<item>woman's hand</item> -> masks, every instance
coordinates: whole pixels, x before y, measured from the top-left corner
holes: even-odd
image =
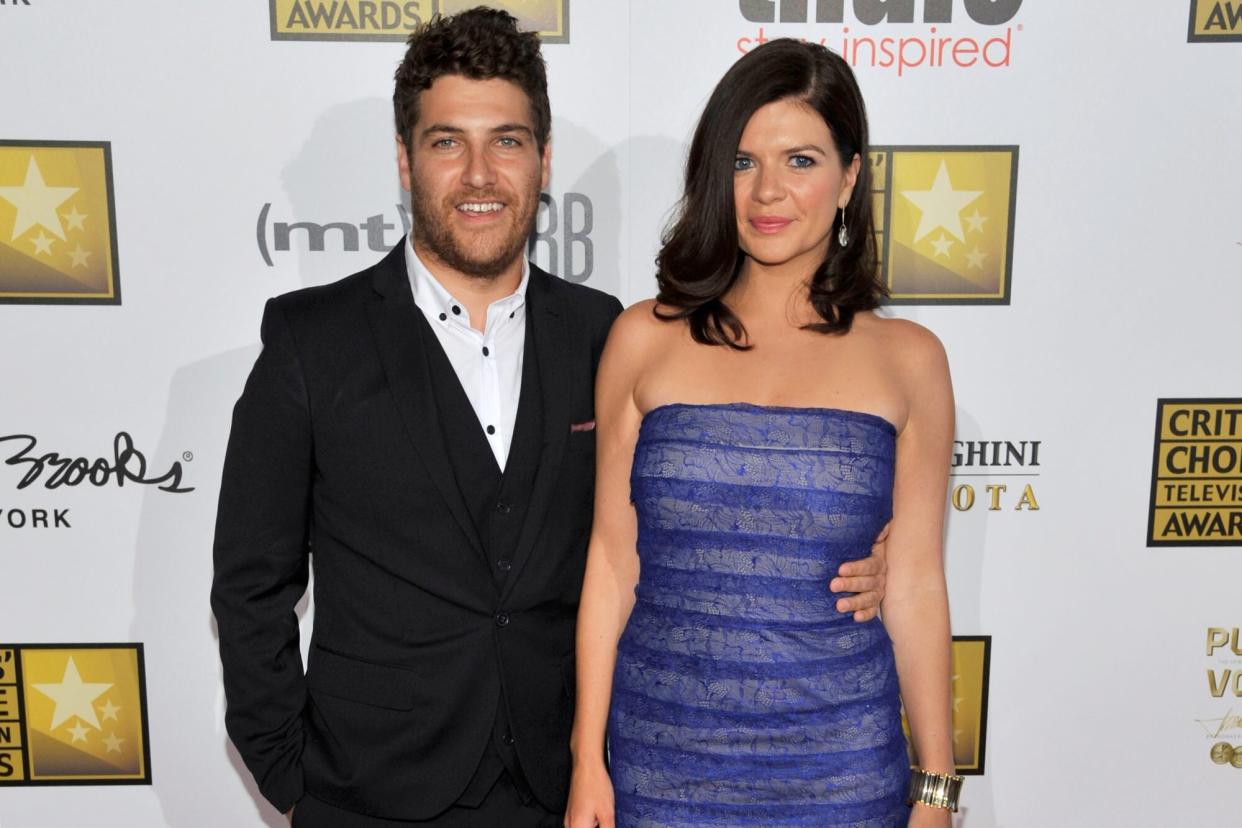
[[[911,816],[908,822],[908,828],[951,828],[952,822],[952,816],[949,810],[942,808],[935,808],[917,803],[912,808]]]
[[[565,828],[615,828],[615,810],[613,786],[601,761],[581,766],[576,764],[573,770],[567,808],[564,823]]]

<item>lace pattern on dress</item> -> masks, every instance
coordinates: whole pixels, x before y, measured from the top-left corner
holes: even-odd
[[[650,411],[642,423],[631,476],[631,494],[638,515],[641,570],[634,609],[618,646],[609,734],[618,826],[817,826],[821,828],[897,828],[909,817],[902,800],[909,771],[891,643],[879,620],[860,624],[837,611],[828,584],[843,561],[864,557],[891,513],[896,429],[875,415],[831,409],[791,409],[734,404],[697,406],[677,404]]]

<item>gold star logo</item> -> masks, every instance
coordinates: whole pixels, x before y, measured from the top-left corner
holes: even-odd
[[[960,217],[960,211],[984,193],[980,191],[960,190],[953,189],[946,162],[941,160],[935,179],[930,189],[921,191],[906,190],[901,192],[902,196],[916,205],[923,212],[913,239],[916,243],[938,228],[942,228],[960,240],[965,241],[965,233],[962,228]]]
[[[880,276],[888,288],[892,304],[921,304],[926,302],[977,303],[1004,303],[1008,301],[1017,158],[1017,147],[943,147],[872,147],[874,201],[881,261]]]
[[[114,225],[110,147],[105,143],[0,140],[0,303],[57,303],[119,304],[120,296],[117,268],[116,229]]]
[[[93,644],[13,645],[20,679],[18,701],[24,737],[18,746],[26,753],[21,763],[25,779],[35,784],[40,782],[110,784],[151,781],[147,755],[148,734],[141,644]],[[0,783],[18,781],[11,779],[0,779]]]
[[[16,240],[35,225],[41,225],[60,239],[65,240],[62,224],[56,210],[80,189],[76,187],[53,187],[46,184],[35,157],[31,154],[24,182],[20,185],[0,186],[0,197],[17,207],[17,214],[10,239]]]
[[[114,686],[110,683],[89,683],[83,682],[73,657],[67,659],[63,680],[59,683],[41,683],[33,685],[34,689],[55,701],[55,706],[50,727],[54,730],[62,723],[68,719],[75,716],[97,729],[100,727],[93,705],[94,700]]]

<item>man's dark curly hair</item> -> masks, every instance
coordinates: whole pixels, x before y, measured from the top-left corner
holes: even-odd
[[[513,82],[525,91],[530,101],[538,148],[541,154],[550,134],[551,118],[544,61],[541,54],[538,33],[519,31],[516,19],[506,11],[478,7],[447,17],[438,14],[416,29],[408,39],[408,49],[395,75],[394,106],[396,128],[407,148],[411,147],[412,131],[418,119],[420,95],[439,77],[452,74],[478,80],[500,78]]]

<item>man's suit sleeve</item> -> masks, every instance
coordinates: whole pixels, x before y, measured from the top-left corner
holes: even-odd
[[[612,325],[623,310],[623,305],[615,296],[607,295],[603,305],[600,321],[592,342],[592,367],[593,373],[597,368],[607,337]]]
[[[302,797],[302,718],[306,692],[295,608],[307,586],[310,497],[313,461],[312,439],[307,390],[293,337],[277,300],[268,301],[262,323],[263,347],[234,411],[219,500],[214,547],[214,576],[210,600],[217,622],[227,704],[226,727],[263,795],[283,813]]]

